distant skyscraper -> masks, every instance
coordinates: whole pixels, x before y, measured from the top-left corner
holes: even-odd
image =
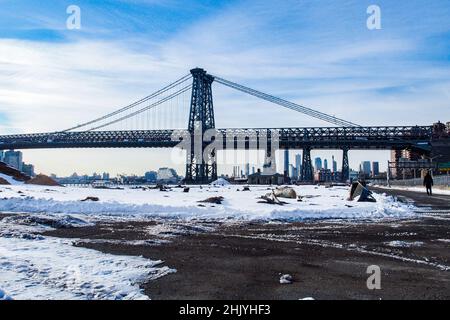
[[[289,150],[287,149],[285,149],[284,154],[284,174],[285,172],[288,176],[289,174]]]
[[[328,170],[328,160],[326,159],[324,159],[324,169],[327,170]]]
[[[292,178],[297,178],[298,176],[297,170],[295,166],[291,164],[289,166],[289,176]]]
[[[4,162],[10,166],[20,171],[22,171],[23,167],[22,156],[22,152],[18,151],[8,150],[10,151],[6,151],[4,155]]]
[[[22,167],[22,172],[31,177],[33,177],[35,176],[34,167],[32,164],[26,164],[24,163]]]
[[[315,165],[316,171],[320,171],[322,168],[322,159],[320,157],[316,157],[318,158],[315,158]]]
[[[334,154],[332,157],[332,169],[334,173],[337,172],[337,162],[335,161]]]
[[[371,173],[371,165],[370,161],[363,161],[361,164],[361,172],[362,172],[366,175],[370,175]]]
[[[380,172],[379,171],[379,162],[375,161],[373,162],[372,163],[372,175],[373,177],[378,176]]]
[[[157,180],[157,172],[153,171],[150,171],[145,173],[145,179],[147,183],[155,183]]]
[[[245,166],[245,175],[247,178],[250,174],[250,165],[248,162]]]
[[[301,154],[297,154],[295,157],[295,161],[297,173],[297,177],[300,176],[302,164],[302,158]]]

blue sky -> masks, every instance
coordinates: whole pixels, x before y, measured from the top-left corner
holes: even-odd
[[[397,125],[430,124],[438,120],[450,122],[450,2],[446,0],[415,0],[409,1],[379,0],[239,1],[120,0],[116,1],[0,1],[0,128],[3,133],[32,132],[59,130],[103,114],[148,94],[186,73],[195,66],[203,67],[212,73],[363,125]],[[121,151],[56,151],[25,151],[25,159],[36,164],[39,171],[66,174],[70,171],[89,172],[105,169],[112,173],[131,172],[138,173],[164,165],[171,156],[163,151],[126,150],[132,161],[124,163]],[[219,87],[215,88],[217,125],[221,127],[318,126],[327,124],[241,95]],[[66,30],[66,7],[77,4],[81,9],[81,30]],[[373,3],[381,8],[382,30],[366,29],[367,7]],[[355,152],[351,160],[353,168],[370,155]],[[387,152],[377,152],[369,156],[384,163],[387,159]],[[340,152],[333,152],[339,161]],[[332,153],[317,153],[331,157]]]

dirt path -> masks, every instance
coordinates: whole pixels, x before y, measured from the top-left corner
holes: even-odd
[[[401,190],[370,187],[370,189],[376,192],[380,193],[384,193],[398,197],[401,201],[413,203],[420,208],[428,208],[434,210],[448,210],[450,213],[450,195],[441,195],[435,194],[432,196],[428,196],[425,190],[422,192]]]
[[[450,220],[432,217],[414,220],[377,223],[321,222],[297,223],[275,223],[227,224],[215,225],[215,231],[194,231],[192,222],[183,227],[183,223],[178,223],[175,232],[179,236],[167,238],[171,232],[165,232],[162,239],[171,241],[157,245],[135,245],[132,241],[145,239],[158,240],[157,236],[149,236],[148,231],[154,227],[159,227],[159,221],[149,222],[139,222],[99,225],[93,227],[54,231],[46,234],[55,236],[81,238],[77,245],[115,254],[140,255],[152,259],[162,259],[165,265],[177,269],[177,273],[144,284],[143,289],[153,299],[298,299],[308,297],[319,299],[450,299],[450,255],[449,246],[450,232]],[[367,266],[379,265],[382,271],[382,290],[372,292],[366,288]],[[279,285],[280,274],[290,274],[296,279],[292,285]],[[203,226],[209,223],[197,222]]]

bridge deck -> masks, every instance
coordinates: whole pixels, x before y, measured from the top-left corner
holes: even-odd
[[[433,137],[433,131],[431,126],[404,126],[400,127],[336,127],[314,128],[278,128],[268,129],[262,128],[256,129],[244,128],[217,129],[210,135],[215,137],[216,141],[215,145],[217,149],[248,149],[265,148],[265,140],[275,144],[279,140],[279,147],[292,149],[308,147],[322,149],[333,149],[346,147],[354,149],[377,149],[410,148],[428,151]],[[182,140],[190,138],[189,132],[182,130],[139,130],[137,131],[96,131],[74,132],[63,132],[11,135],[0,136],[0,149],[41,149],[64,148],[169,148],[177,146]]]

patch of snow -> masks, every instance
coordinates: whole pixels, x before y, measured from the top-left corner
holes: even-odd
[[[38,233],[56,228],[76,227],[90,225],[91,223],[73,216],[61,215],[46,215],[42,214],[30,215],[19,214],[3,218],[0,222],[0,284],[4,290],[17,300],[42,299],[46,300],[53,299],[149,299],[138,286],[142,282],[155,279],[175,271],[164,266],[158,267],[161,261],[153,261],[140,257],[112,255],[89,249],[73,246],[78,239],[71,240],[45,237]],[[132,245],[150,244],[143,241]]]
[[[0,287],[0,300],[11,300],[13,299],[4,292],[6,291],[3,291]]]
[[[293,277],[291,275],[287,274],[281,276],[279,281],[281,285],[282,284],[291,284],[293,281]]]
[[[333,242],[321,240],[316,240],[312,239],[306,240],[305,239],[299,240],[298,239],[271,234],[266,234],[262,235],[230,235],[237,238],[252,239],[263,239],[273,241],[291,243],[312,245],[327,248],[334,248],[357,252],[372,255],[391,258],[396,260],[418,264],[430,266],[445,271],[450,271],[450,266],[442,264],[431,262],[426,258],[422,260],[418,259],[414,259],[398,255],[371,250],[367,250],[365,246],[357,247],[350,245],[348,246],[341,244]]]
[[[170,241],[166,240],[157,239],[151,240],[124,240],[104,239],[78,239],[73,242],[77,244],[80,243],[84,243],[105,244],[115,244],[119,245],[136,246],[156,246],[158,245],[170,243]]]
[[[196,234],[201,233],[212,232],[216,229],[214,227],[202,225],[201,222],[196,221],[192,223],[185,223],[179,224],[181,223],[166,222],[147,227],[145,230],[148,235],[161,237],[164,238],[172,238],[181,235]]]
[[[418,247],[423,245],[425,243],[418,241],[413,241],[415,242],[407,241],[392,241],[385,244],[391,247],[407,248],[412,247]]]
[[[34,214],[30,215],[18,214],[3,218],[0,222],[0,237],[28,239],[29,240],[41,240],[45,238],[38,234],[36,234],[57,228],[66,228],[88,226],[93,225],[91,223],[73,216],[63,215],[54,215]]]
[[[0,174],[0,178],[2,178],[7,181],[10,185],[24,185],[24,182],[22,181],[15,180],[14,178],[8,175],[1,173]]]
[[[67,240],[48,238],[38,241],[0,237],[0,275],[2,287],[16,299],[20,300],[37,299],[49,300],[54,299],[143,299],[149,299],[139,288],[139,284],[147,280],[155,279],[174,271],[166,267],[156,267],[162,261],[152,261],[141,257],[121,256],[106,254],[93,250],[75,247]]]

